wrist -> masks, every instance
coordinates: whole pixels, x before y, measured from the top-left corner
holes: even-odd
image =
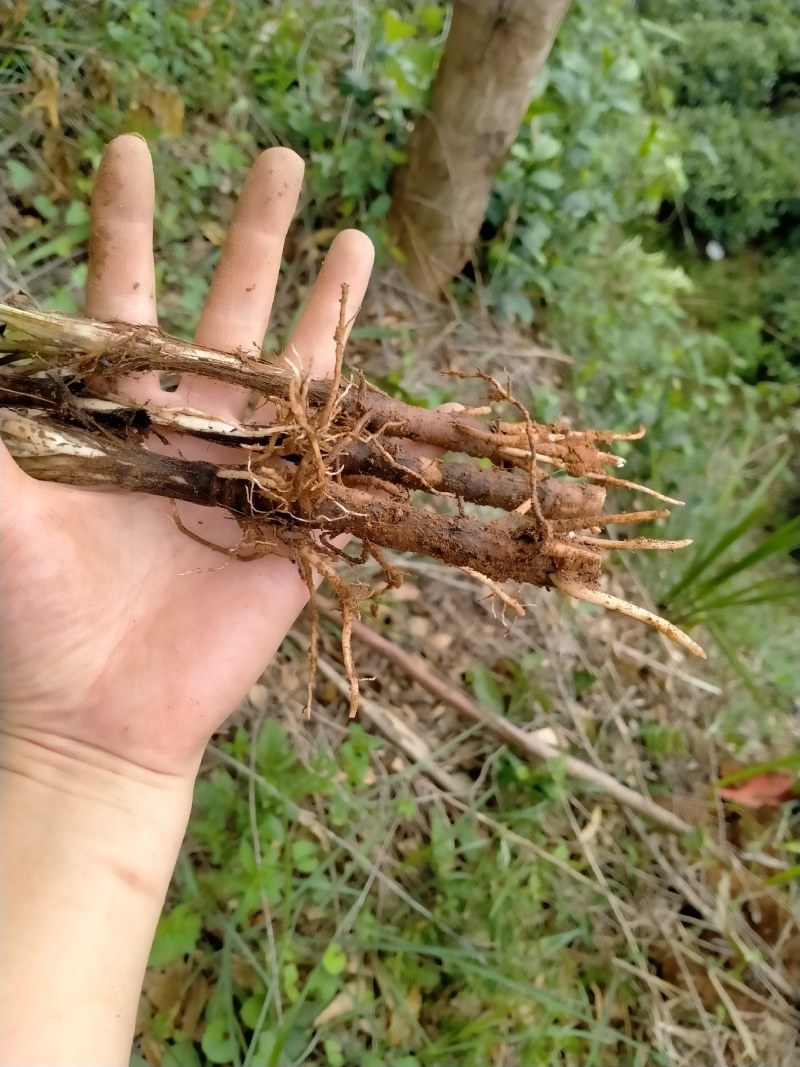
[[[68,815],[89,819],[93,829],[100,831],[107,824],[111,831],[117,823],[125,823],[127,829],[148,828],[155,817],[161,827],[184,819],[191,800],[196,767],[180,775],[151,770],[93,746],[61,737],[45,735],[35,730],[7,729],[0,723],[0,772],[3,788],[34,808],[55,806],[61,819],[66,820]],[[112,837],[109,844],[120,844]]]
[[[128,1062],[136,1006],[152,938],[185,829],[191,805],[192,780],[155,774],[85,747],[17,734],[0,736],[0,1061],[34,1067],[46,1063],[103,1065]]]

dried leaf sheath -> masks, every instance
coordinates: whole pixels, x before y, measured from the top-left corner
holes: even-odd
[[[439,412],[404,405],[359,379],[341,379],[342,351],[337,354],[337,375],[332,382],[304,379],[289,370],[247,357],[208,350],[170,338],[151,328],[93,322],[0,305],[0,433],[19,464],[34,477],[80,485],[106,484],[228,510],[239,522],[243,536],[234,553],[243,559],[274,551],[297,558],[303,573],[338,554],[328,539],[347,532],[371,547],[423,553],[495,582],[515,581],[560,588],[573,596],[624,611],[633,606],[601,595],[600,578],[604,551],[623,546],[595,536],[613,516],[603,516],[604,482],[622,481],[606,472],[624,462],[603,446],[642,435],[537,424],[525,418],[515,423],[481,418],[469,411]],[[195,411],[135,405],[119,392],[118,376],[147,370],[191,373],[245,387],[274,401],[277,422],[271,427],[226,421]],[[152,431],[195,436],[232,446],[214,463],[154,453],[146,445]],[[703,654],[690,639],[656,617],[634,608],[633,613],[697,654]],[[422,459],[408,448],[408,440],[483,461]],[[491,400],[515,403],[505,388],[487,378]],[[630,513],[612,519],[633,522],[653,513]],[[661,542],[639,538],[637,549],[658,548]],[[450,498],[447,507],[430,508],[431,497]],[[470,503],[492,512],[466,510]]]

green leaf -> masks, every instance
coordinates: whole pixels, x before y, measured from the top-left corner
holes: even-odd
[[[738,770],[718,780],[716,784],[719,789],[745,782],[755,776],[780,770],[792,770],[800,772],[800,751],[790,755],[776,758]]]
[[[342,766],[347,774],[350,784],[354,786],[359,785],[364,781],[369,765],[372,751],[381,745],[380,739],[368,735],[358,723],[350,723],[348,729],[348,736],[339,748],[339,758]]]
[[[389,44],[393,44],[399,41],[407,39],[416,35],[416,28],[411,24],[403,20],[395,11],[391,9],[384,12],[383,19],[383,31],[385,40]]]
[[[251,1062],[258,1065],[272,1065],[275,1061],[273,1058],[278,1042],[278,1035],[272,1031],[265,1031],[260,1034],[254,1057]]]
[[[800,517],[787,521],[783,523],[766,537],[761,539],[756,547],[715,574],[714,581],[717,586],[732,577],[741,574],[756,565],[775,555],[786,555],[800,547]]]
[[[543,263],[542,249],[545,243],[552,235],[552,229],[547,223],[540,219],[534,219],[530,224],[522,229],[520,236],[521,242],[526,251]]]
[[[389,194],[384,192],[378,195],[370,205],[365,216],[372,220],[380,219],[387,215],[391,205],[391,198]]]
[[[201,1047],[206,1057],[213,1063],[230,1064],[236,1056],[237,1050],[236,1042],[228,1029],[227,1021],[223,1018],[218,1018],[211,1021],[206,1028],[201,1041]]]
[[[445,11],[445,6],[440,4],[432,4],[419,7],[415,10],[415,14],[419,19],[424,30],[429,34],[436,34],[440,32],[442,28]]]
[[[69,206],[65,215],[65,222],[67,226],[74,227],[79,227],[89,223],[89,211],[85,204],[80,201],[73,201]]]
[[[48,197],[40,194],[32,198],[32,205],[41,217],[49,221],[54,220],[59,214],[58,209]]]
[[[497,318],[511,320],[516,319],[529,326],[535,317],[533,305],[530,299],[522,292],[501,292],[497,302]]]
[[[331,942],[326,948],[322,956],[321,961],[322,967],[329,975],[334,976],[341,974],[345,967],[347,962],[346,954],[339,944],[335,942]]]
[[[543,168],[537,168],[530,174],[530,179],[533,184],[541,188],[548,190],[553,190],[560,189],[564,183],[564,179],[560,173],[551,169]]]
[[[345,1063],[345,1059],[340,1041],[334,1038],[329,1038],[323,1042],[323,1047],[328,1063],[328,1067],[344,1067]]]
[[[242,168],[247,165],[247,157],[243,151],[226,137],[211,142],[208,148],[209,154],[214,161],[221,167],[231,169]]]
[[[190,1041],[184,1039],[166,1047],[162,1067],[202,1067],[200,1058],[194,1046]]]
[[[723,595],[716,596],[713,588],[709,589],[708,594],[690,602],[689,608],[679,618],[690,619],[692,624],[696,624],[712,614],[735,607],[741,607],[765,604],[774,604],[786,600],[796,600],[799,593],[795,583],[781,578],[768,578]]]
[[[294,962],[289,962],[284,965],[281,970],[281,983],[284,994],[291,1003],[294,1003],[300,996],[299,982],[300,978],[298,967]]]
[[[519,292],[507,292],[501,294],[497,302],[498,317],[510,320],[517,319],[525,325],[530,325],[535,319],[535,310],[533,304],[529,297]]]
[[[779,873],[767,879],[766,884],[773,886],[800,879],[800,864],[796,864],[790,868]]]
[[[609,73],[613,75],[620,81],[625,82],[634,82],[638,80],[641,72],[639,65],[632,57],[620,57],[614,64]]]
[[[580,697],[585,692],[593,685],[596,680],[596,675],[590,671],[583,669],[578,669],[573,672],[573,684],[576,697]]]
[[[493,673],[481,664],[477,664],[471,669],[470,676],[471,686],[476,699],[480,705],[497,715],[503,716],[505,712],[505,699],[499,683]]]
[[[441,813],[438,809],[433,809],[431,813],[430,834],[430,846],[433,865],[438,874],[446,877],[452,872],[455,866],[456,856],[455,844],[452,825]]]
[[[33,184],[34,176],[32,172],[27,166],[16,160],[12,159],[6,159],[6,166],[9,178],[9,186],[15,192],[21,192],[28,188]]]
[[[294,762],[294,757],[288,737],[282,725],[274,719],[267,719],[262,726],[256,741],[256,751],[257,765],[260,771],[268,777],[273,777]]]
[[[193,912],[189,904],[184,902],[177,905],[160,919],[149,958],[149,967],[162,967],[182,957],[194,953],[201,930],[201,917]]]
[[[769,508],[766,498],[769,489],[784,469],[789,459],[788,453],[775,464],[744,503],[737,518],[704,552],[700,551],[687,568],[683,576],[663,597],[665,607],[680,607],[684,612],[684,618],[694,602],[704,593],[719,587],[722,573],[729,577],[741,573],[754,563],[766,558],[763,543],[755,553],[750,553],[735,564],[709,574],[710,567],[736,543],[752,533],[764,520]],[[776,533],[780,543],[790,542],[794,531],[781,528]]]
[[[417,813],[417,804],[416,799],[410,796],[400,796],[395,801],[395,809],[399,817],[407,819],[411,819],[415,817]]]
[[[554,158],[560,154],[562,150],[562,143],[555,137],[546,132],[538,132],[533,139],[533,150],[531,158],[536,162],[543,162]]]
[[[315,842],[308,840],[299,840],[292,843],[291,848],[292,865],[299,872],[305,874],[313,873],[319,866],[320,860],[318,847]]]
[[[264,1003],[264,997],[263,992],[260,994],[254,994],[250,996],[242,1003],[239,1015],[241,1022],[251,1030],[254,1030],[259,1021]]]
[[[90,230],[88,222],[77,226],[69,228],[60,236],[47,244],[51,246],[45,250],[45,246],[41,246],[37,251],[39,260],[52,253],[63,258],[68,258],[88,239]]]

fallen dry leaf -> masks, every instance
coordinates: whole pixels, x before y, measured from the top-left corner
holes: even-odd
[[[150,1034],[144,1034],[140,1041],[140,1052],[143,1059],[152,1067],[161,1067],[164,1055],[164,1046],[162,1042]]]
[[[415,986],[410,988],[400,1002],[390,1009],[387,1038],[389,1045],[394,1047],[408,1045],[413,1040],[422,1004],[421,990]]]
[[[346,989],[337,994],[331,1001],[317,1016],[314,1020],[313,1026],[317,1027],[334,1020],[343,1015],[348,1014],[353,1011],[356,1003],[353,993]]]
[[[156,123],[163,132],[169,135],[176,136],[180,134],[182,130],[185,108],[184,102],[178,90],[174,86],[160,87],[153,86],[141,101],[151,112]]]
[[[60,129],[59,110],[59,92],[58,63],[54,57],[35,51],[32,56],[29,86],[36,91],[33,99],[23,108],[22,115],[29,115],[35,111],[40,110],[46,114],[51,129],[56,130]]]
[[[148,999],[157,1010],[167,1015],[173,1022],[176,1018],[183,999],[185,985],[187,977],[188,966],[185,961],[181,960],[162,969],[148,971],[143,982],[143,990]]]
[[[185,998],[180,1020],[181,1030],[189,1040],[198,1040],[201,1035],[200,1021],[211,992],[211,987],[205,976],[201,973],[193,981]]]
[[[789,800],[795,795],[797,784],[795,775],[788,772],[763,772],[735,785],[718,788],[718,795],[723,799],[733,801],[747,808],[777,807]]]

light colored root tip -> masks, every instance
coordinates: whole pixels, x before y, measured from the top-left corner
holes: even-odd
[[[313,572],[306,556],[301,553],[297,558],[297,564],[309,593],[309,603],[311,611],[311,625],[307,679],[306,703],[304,709],[305,718],[310,719],[312,714],[315,678],[318,660],[319,626],[319,612],[317,603]]]
[[[342,655],[349,687],[348,714],[348,719],[354,719],[358,713],[359,701],[359,681],[352,654],[352,634],[355,612],[351,605],[342,611]]]
[[[646,429],[644,425],[640,425],[636,430],[631,431],[614,433],[613,440],[618,441],[637,441],[642,439],[646,434]]]
[[[597,524],[596,528],[600,529],[607,526],[637,523],[648,521],[654,521],[659,519],[668,517],[671,513],[666,509],[655,510],[636,512],[626,512],[609,515],[604,515],[598,516]]]
[[[673,551],[687,547],[693,543],[691,539],[669,540],[662,540],[647,538],[634,538],[626,540],[617,540],[585,535],[581,535],[575,539],[583,543],[607,550],[666,550]]]
[[[603,484],[627,489],[644,494],[669,504],[683,507],[685,502],[660,493],[652,488],[624,479],[602,473],[589,472],[586,476],[589,480]]]
[[[525,609],[521,601],[507,590],[498,582],[484,575],[480,572],[467,567],[462,567],[463,572],[469,575],[481,584],[485,585],[496,598],[503,604],[509,608],[519,619],[525,616]]]
[[[561,580],[554,579],[553,584],[569,596],[622,614],[648,625],[701,659],[707,659],[705,651],[685,633],[673,624],[653,613],[641,607],[604,592],[593,590],[577,584]]]

